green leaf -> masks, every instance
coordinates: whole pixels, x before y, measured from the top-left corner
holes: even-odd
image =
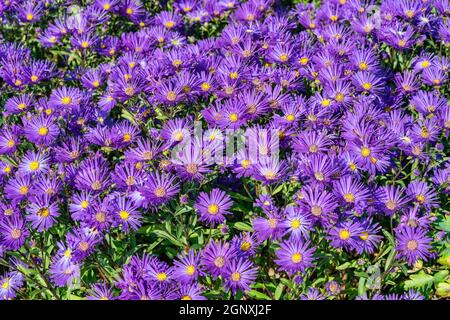
[[[242,222],[237,222],[234,224],[234,228],[238,230],[245,231],[253,232],[253,228],[249,224]]]
[[[347,269],[350,265],[352,263],[348,262],[345,262],[345,263],[341,265],[336,267],[336,270],[343,270]]]
[[[366,279],[362,277],[359,279],[358,288],[358,294],[359,296],[363,296],[364,295],[366,291],[366,287],[365,285]]]
[[[439,283],[436,290],[437,295],[441,296],[442,297],[449,298],[450,296],[450,284],[448,283]]]
[[[444,231],[449,232],[450,232],[450,216],[446,216],[446,218],[438,224],[438,228]]]
[[[434,278],[434,283],[437,284],[441,282],[445,281],[446,277],[448,276],[449,272],[448,270],[441,270],[435,274],[433,278]]]
[[[173,244],[180,247],[184,247],[184,245],[177,239],[172,235],[162,230],[154,230],[153,233],[160,237],[161,237],[168,240],[169,241]]]
[[[265,294],[255,290],[252,290],[247,293],[247,295],[251,298],[261,300],[271,300],[271,298]]]
[[[394,248],[392,247],[391,246],[391,250],[386,260],[385,266],[384,269],[386,271],[388,271],[391,265],[394,258],[395,258],[396,252]]]
[[[433,276],[426,274],[422,271],[420,273],[411,275],[409,280],[406,280],[404,284],[405,289],[416,288],[425,288],[430,287],[433,283],[434,279]]]
[[[284,288],[284,286],[281,282],[277,287],[275,291],[275,295],[274,296],[275,300],[279,300],[281,298]]]

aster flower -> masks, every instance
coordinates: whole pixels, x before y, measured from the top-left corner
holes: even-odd
[[[106,284],[102,283],[97,283],[99,284],[94,284],[88,292],[87,299],[90,300],[115,300],[112,289]]]
[[[217,224],[223,223],[226,220],[224,215],[231,214],[229,210],[233,203],[230,196],[226,194],[226,193],[219,189],[215,188],[208,194],[204,192],[200,193],[195,205],[196,210],[200,213],[200,220],[212,225],[213,227]]]
[[[142,225],[141,218],[142,218],[137,206],[135,205],[133,201],[125,197],[118,197],[115,202],[115,209],[114,207],[115,215],[115,223],[117,226],[121,226],[121,229],[126,232],[132,230],[136,231]]]
[[[0,279],[0,300],[10,300],[15,298],[17,290],[21,288],[22,287],[24,283],[22,274],[18,272],[12,271],[14,272],[9,272],[3,275]]]
[[[397,231],[396,236],[397,245],[396,249],[398,258],[403,259],[411,266],[418,260],[421,259],[426,261],[433,255],[430,251],[431,247],[431,243],[432,239],[426,235],[427,231],[422,229],[414,228],[402,228]]]
[[[333,247],[338,248],[344,248],[349,251],[357,249],[359,242],[359,238],[362,234],[362,229],[360,225],[357,221],[347,220],[349,221],[344,221],[337,224],[335,228],[331,228],[329,232],[329,237],[330,243]]]
[[[30,234],[30,233],[25,227],[25,222],[19,215],[13,215],[15,216],[7,217],[0,221],[0,243],[4,246],[10,250],[17,250],[21,248]]]
[[[46,172],[49,168],[49,157],[41,153],[27,152],[22,159],[22,161],[18,167],[18,172],[25,174],[40,174]]]
[[[401,194],[405,191],[401,188],[397,188],[394,186],[386,186],[378,189],[377,194],[377,199],[379,199],[380,205],[382,210],[387,214],[392,216],[396,211],[401,209],[401,208],[405,207],[408,202],[407,198]]]
[[[175,196],[179,191],[179,184],[175,182],[176,177],[170,174],[162,174],[158,172],[153,172],[149,174],[146,184],[140,189],[147,202],[152,205],[156,206],[167,202]]]
[[[56,137],[59,135],[60,130],[58,126],[55,122],[55,117],[42,115],[38,117],[34,117],[29,120],[25,120],[23,129],[25,137],[31,142],[40,145],[49,145],[55,142]]]
[[[310,219],[307,214],[303,213],[296,207],[288,206],[285,210],[286,217],[282,224],[285,229],[285,234],[290,235],[290,239],[293,240],[308,239],[310,232],[312,228],[312,223]]]
[[[309,288],[307,293],[300,296],[300,300],[325,300],[326,298],[323,294],[319,293],[321,292],[315,288]]]
[[[276,258],[275,263],[280,266],[280,269],[286,271],[290,274],[295,273],[299,271],[303,271],[307,268],[313,266],[313,254],[316,248],[312,247],[310,249],[310,243],[299,240],[288,240],[280,243],[280,248],[276,252]]]
[[[32,227],[40,232],[48,229],[55,224],[57,216],[59,216],[58,207],[56,204],[51,202],[51,198],[47,195],[33,197],[28,205],[26,210],[28,214],[26,217],[27,221],[31,222]]]
[[[229,261],[233,260],[236,256],[236,252],[233,246],[226,242],[220,241],[222,240],[216,241],[211,240],[205,247],[202,251],[201,256],[201,263],[205,269],[212,277],[216,278],[220,275],[223,275],[225,268]]]
[[[178,257],[180,258],[174,262],[174,271],[173,275],[175,279],[176,279],[182,283],[191,283],[196,281],[198,277],[204,274],[201,267],[200,262],[201,257],[200,254],[196,254],[192,249],[186,254],[184,253]]]
[[[178,291],[178,296],[180,300],[206,300],[206,299],[202,294],[202,290],[198,284],[194,283],[195,284],[190,284],[181,286]]]
[[[251,290],[250,285],[256,280],[257,272],[257,268],[253,266],[252,262],[242,258],[234,259],[229,261],[226,266],[223,275],[224,280],[225,278],[225,287],[230,290],[235,294],[239,290],[243,291],[247,291]]]

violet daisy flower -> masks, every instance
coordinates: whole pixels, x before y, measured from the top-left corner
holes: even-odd
[[[305,270],[313,265],[313,255],[315,251],[315,247],[310,247],[310,242],[304,242],[301,240],[287,240],[280,243],[280,248],[276,251],[276,255],[277,259],[274,260],[277,265],[280,266],[280,269],[286,271],[290,274]]]
[[[224,215],[231,214],[229,210],[233,204],[230,196],[220,189],[215,188],[208,194],[204,192],[200,192],[199,196],[196,201],[195,205],[195,209],[200,213],[200,221],[203,221],[209,224],[213,227],[218,224],[222,223],[226,220]]]
[[[223,277],[225,281],[225,288],[230,289],[235,294],[239,290],[243,291],[243,292],[251,290],[250,286],[256,279],[258,271],[251,261],[243,258],[233,259],[228,262],[223,273]]]
[[[405,227],[398,230],[396,234],[397,247],[396,248],[398,258],[403,259],[407,261],[408,265],[413,266],[417,260],[421,259],[426,261],[434,255],[430,252],[431,246],[432,238],[427,236],[427,230],[416,228],[407,228]]]
[[[25,221],[21,216],[15,215],[10,217],[7,217],[0,221],[0,244],[1,244],[10,250],[16,250],[20,249],[25,242],[30,233],[25,227]]]
[[[210,273],[212,277],[217,278],[218,276],[223,274],[225,266],[228,262],[236,257],[236,252],[233,246],[226,242],[220,241],[222,240],[216,241],[211,240],[204,248],[201,253],[201,263],[204,267],[206,271]]]
[[[44,195],[42,196],[37,196],[32,198],[26,209],[27,213],[26,220],[30,222],[33,228],[40,232],[47,230],[55,224],[56,218],[60,215],[58,210],[58,206],[54,203],[48,195]]]

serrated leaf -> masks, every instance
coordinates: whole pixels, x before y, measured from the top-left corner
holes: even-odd
[[[433,276],[426,274],[423,271],[419,273],[411,275],[409,280],[406,280],[404,284],[405,289],[416,288],[425,288],[429,287],[433,284],[433,280],[434,280]]]
[[[449,298],[450,296],[450,284],[448,283],[439,283],[436,290],[437,295],[441,296],[442,297]]]

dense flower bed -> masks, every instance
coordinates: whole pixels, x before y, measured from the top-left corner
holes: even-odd
[[[0,9],[0,107],[2,111],[0,137],[0,299],[432,299],[450,297],[449,193],[450,171],[449,157],[450,107],[449,100],[450,0],[329,0],[311,4],[295,1],[257,0],[178,0],[173,1],[103,0],[1,0]],[[257,158],[244,147],[218,161],[212,156],[226,143],[242,138],[242,129],[259,138],[253,141]],[[191,140],[195,128],[203,130],[203,135]]]

